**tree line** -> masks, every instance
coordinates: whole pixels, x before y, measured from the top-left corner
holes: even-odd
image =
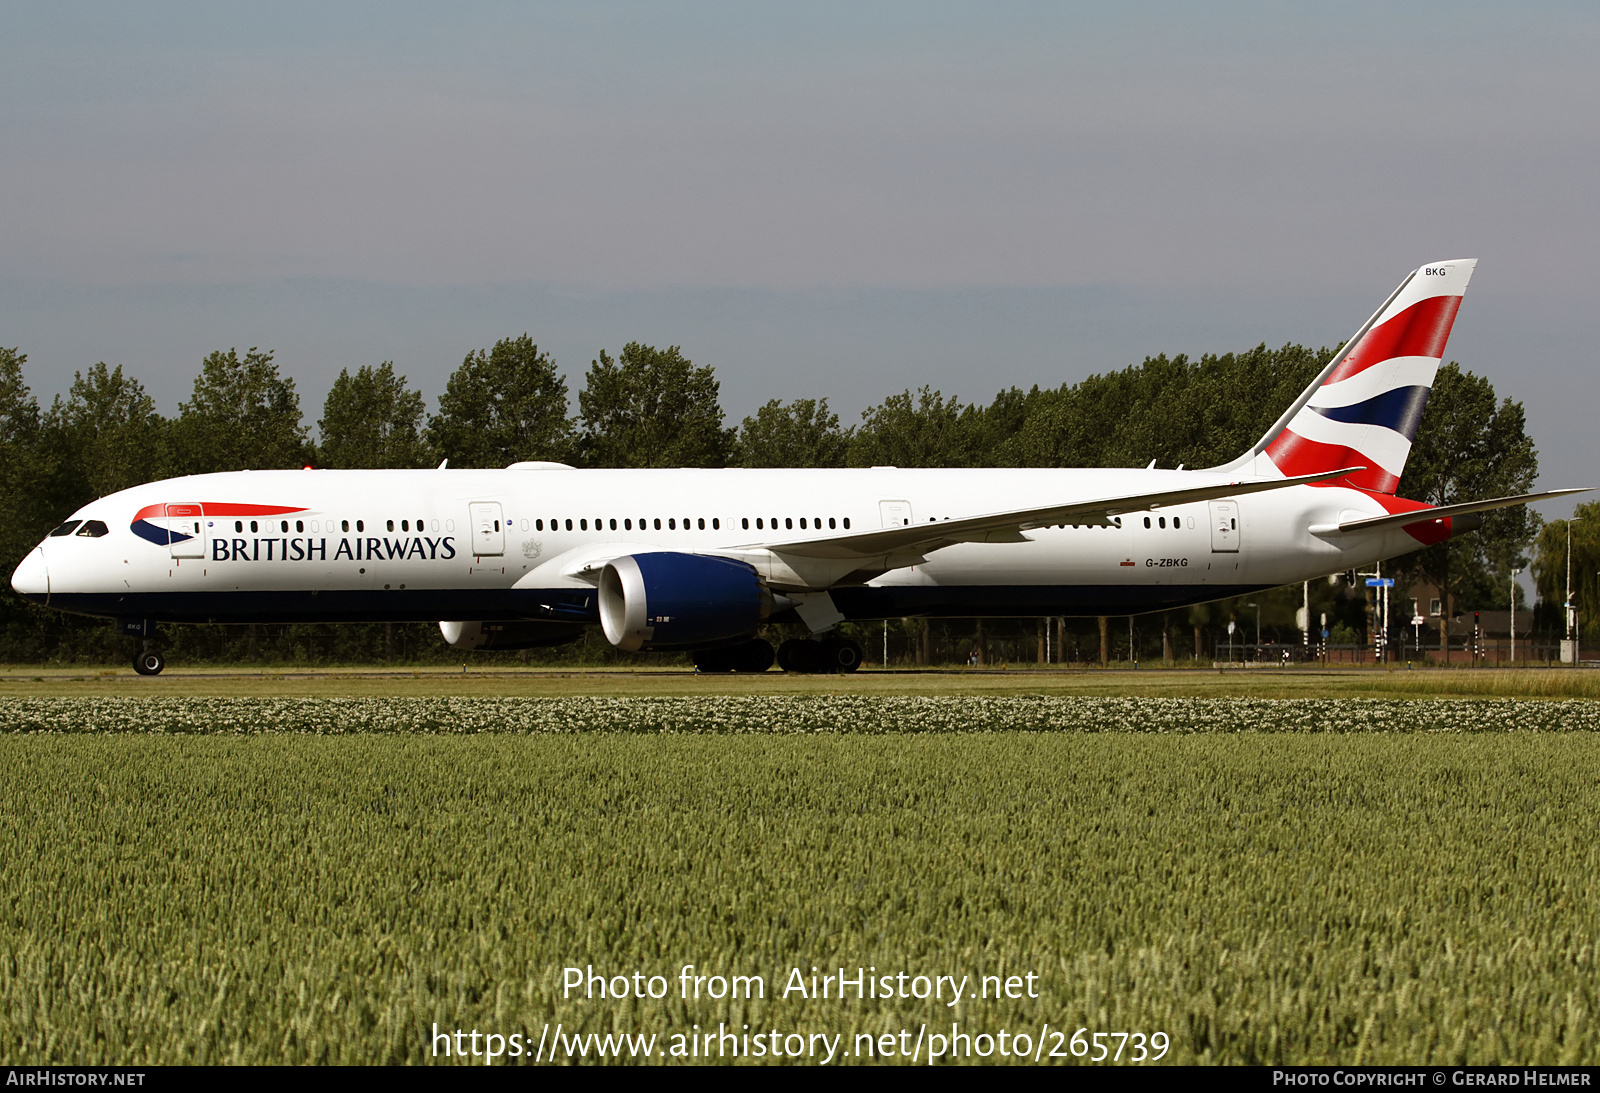
[[[336,468],[500,467],[522,460],[550,460],[582,467],[1028,467],[1209,466],[1225,462],[1254,443],[1326,363],[1331,351],[1295,345],[1197,357],[1163,355],[1057,388],[1004,389],[986,403],[965,403],[928,387],[892,394],[846,426],[826,399],[770,400],[736,426],[728,423],[713,367],[693,364],[676,346],[661,349],[635,342],[592,360],[571,408],[571,392],[555,361],[526,334],[467,353],[429,414],[425,398],[390,362],[342,370],[325,399],[313,436],[292,378],[282,375],[271,350],[217,350],[203,359],[190,396],[172,418],[161,415],[139,379],[103,362],[77,373],[67,393],[42,408],[25,381],[26,354],[0,347],[0,481],[10,517],[0,534],[0,562],[7,574],[50,528],[89,500],[141,483],[186,474],[309,466]],[[1402,495],[1438,504],[1527,491],[1537,474],[1537,457],[1520,404],[1497,396],[1490,382],[1451,363],[1441,368],[1400,487]],[[447,658],[452,655],[429,627],[173,627],[174,655],[210,660],[271,658],[290,661]],[[1527,564],[1524,553],[1540,531],[1538,517],[1519,507],[1486,516],[1484,531],[1418,552],[1392,566],[1450,589],[1457,606],[1498,605],[1510,567]],[[0,661],[121,660],[122,646],[103,623],[66,617],[23,602],[6,588],[0,595]],[[1185,621],[1199,630],[1238,613],[1226,604],[1197,607]]]

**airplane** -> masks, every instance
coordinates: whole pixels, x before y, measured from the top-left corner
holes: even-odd
[[[166,663],[152,641],[160,624],[307,622],[439,621],[445,642],[462,649],[512,649],[566,643],[597,623],[613,646],[630,651],[688,651],[701,671],[843,671],[859,668],[863,650],[835,629],[842,621],[910,617],[1017,617],[1139,614],[1242,595],[1368,565],[1477,528],[1483,512],[1577,492],[1571,488],[1432,508],[1395,493],[1475,259],[1427,264],[1408,275],[1253,447],[1225,465],[1204,469],[597,469],[530,460],[499,469],[242,471],[181,477],[127,489],[84,505],[26,556],[11,578],[18,594],[53,609],[118,620],[124,633],[144,638],[135,671],[157,675]],[[773,647],[760,634],[766,623],[802,622],[812,636]]]

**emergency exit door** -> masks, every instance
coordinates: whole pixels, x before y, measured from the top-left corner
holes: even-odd
[[[881,527],[896,527],[910,525],[912,517],[912,510],[909,502],[902,500],[881,500],[880,507]]]
[[[1238,503],[1233,501],[1214,501],[1209,504],[1211,523],[1212,549],[1214,553],[1238,552],[1240,540],[1239,513]]]
[[[470,505],[471,517],[470,525],[473,530],[473,554],[477,556],[501,556],[504,552],[504,526],[500,502],[477,502]]]

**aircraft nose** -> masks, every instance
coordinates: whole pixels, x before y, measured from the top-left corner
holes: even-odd
[[[49,592],[49,577],[43,547],[36,547],[22,561],[12,575],[11,583],[14,590],[25,597],[39,599],[47,599]]]

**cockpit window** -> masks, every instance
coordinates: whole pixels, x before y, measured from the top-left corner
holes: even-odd
[[[90,520],[83,523],[82,527],[75,533],[79,536],[90,537],[101,537],[109,533],[109,528],[103,521],[95,520]]]
[[[83,521],[75,520],[69,520],[64,523],[49,533],[50,537],[58,537],[70,535],[79,525]]]

